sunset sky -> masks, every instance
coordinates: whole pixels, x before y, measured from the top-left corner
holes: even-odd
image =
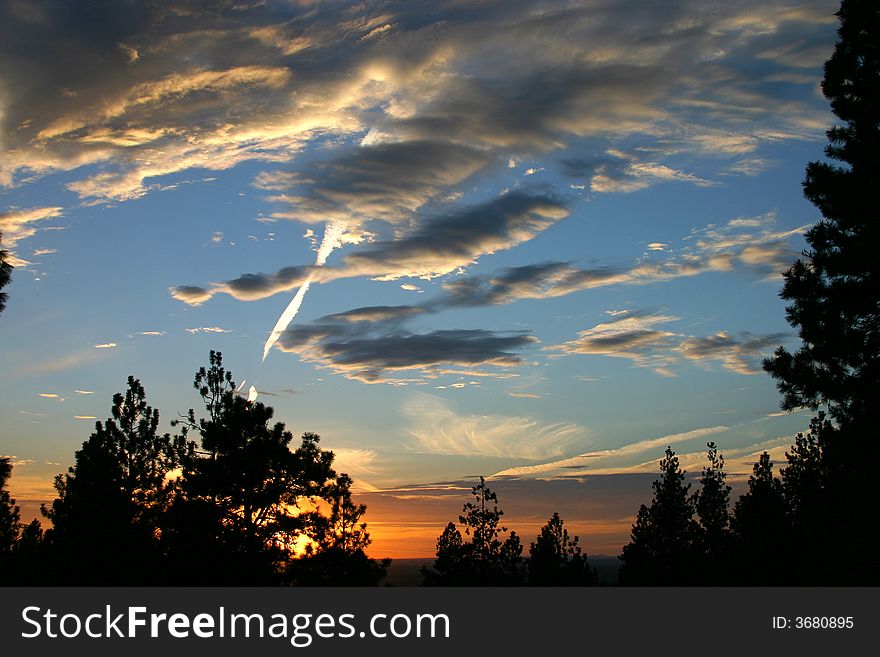
[[[490,476],[510,523],[528,539],[557,510],[590,553],[617,554],[641,501],[648,501],[658,459],[671,444],[689,471],[699,473],[707,440],[718,442],[731,472],[744,475],[765,448],[778,460],[810,415],[778,413],[779,394],[759,364],[776,346],[797,344],[780,299],[781,273],[804,247],[802,231],[820,217],[800,192],[805,164],[822,156],[825,130],[834,119],[818,85],[835,40],[837,2],[583,0],[434,2],[191,1],[61,3],[6,0],[0,3],[0,232],[15,267],[7,308],[0,316],[0,453],[13,456],[12,494],[20,500],[50,500],[52,476],[65,469],[130,373],[140,379],[166,423],[200,402],[191,382],[213,348],[295,434],[314,430],[355,480],[374,536],[374,556],[428,557],[445,522],[455,519],[477,475]],[[299,289],[299,313],[272,331]]]

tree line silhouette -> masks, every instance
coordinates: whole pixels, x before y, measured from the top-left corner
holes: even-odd
[[[110,419],[96,423],[94,432],[76,453],[74,465],[55,479],[56,500],[41,509],[52,525],[44,533],[36,520],[19,532],[19,510],[4,489],[0,503],[0,548],[4,583],[80,585],[149,585],[165,583],[183,585],[375,585],[385,574],[389,561],[374,561],[364,553],[371,540],[361,519],[367,507],[352,503],[350,476],[333,471],[333,452],[319,448],[319,435],[305,432],[294,449],[292,435],[280,421],[272,424],[273,408],[237,395],[232,373],[224,369],[220,352],[211,351],[209,368],[200,367],[193,380],[206,409],[198,419],[194,410],[171,424],[180,428],[176,435],[158,433],[159,412],[147,404],[144,387],[131,376],[125,394],[114,395]],[[0,461],[0,483],[5,484],[11,469],[9,459]]]
[[[880,467],[880,439],[873,412],[880,397],[880,232],[877,201],[880,142],[880,4],[873,0],[842,0],[838,44],[825,67],[822,89],[840,123],[828,130],[827,160],[808,164],[803,192],[824,217],[805,234],[808,248],[784,275],[787,321],[797,330],[802,345],[792,354],[781,346],[763,367],[777,382],[784,410],[807,408],[815,412],[808,431],[797,435],[777,475],[767,451],[755,463],[746,491],[732,506],[723,457],[714,443],[708,443],[707,462],[693,494],[672,448],[666,450],[650,504],[641,506],[621,555],[620,585],[880,585],[880,487],[874,482]],[[293,436],[280,421],[270,426],[274,409],[236,395],[233,376],[223,368],[220,353],[211,352],[209,367],[198,370],[194,382],[206,410],[198,419],[192,410],[174,425],[180,427],[176,435],[158,433],[158,411],[148,406],[140,381],[130,376],[126,393],[113,397],[112,418],[100,423],[75,456],[75,465],[54,480],[57,498],[42,510],[53,526],[44,532],[37,520],[22,528],[19,511],[5,487],[12,468],[8,458],[0,458],[0,577],[7,583],[50,584],[210,584],[375,585],[385,575],[389,562],[367,558],[366,507],[352,502],[350,476],[333,471],[333,453],[319,448],[319,436],[307,432],[293,449]],[[598,576],[555,512],[524,556],[520,536],[502,526],[497,496],[481,477],[456,524],[451,521],[439,536],[433,566],[421,569],[424,586],[485,585],[594,585]],[[9,281],[10,268],[0,252],[0,289]]]

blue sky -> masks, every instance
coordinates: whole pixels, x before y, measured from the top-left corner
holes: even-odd
[[[698,472],[707,439],[718,442],[733,472],[744,473],[764,448],[778,459],[809,416],[777,414],[778,394],[759,362],[777,346],[795,341],[778,297],[783,271],[803,247],[802,230],[820,217],[800,194],[805,163],[820,156],[832,117],[819,88],[822,66],[834,47],[834,2],[506,2],[226,2],[90,3],[88,12],[49,2],[4,2],[0,13],[0,232],[16,266],[3,316],[0,452],[16,457],[12,491],[21,499],[42,499],[130,373],[140,378],[166,422],[198,404],[190,380],[211,349],[295,432],[316,431],[355,479],[369,505],[405,499],[413,517],[446,496],[454,511],[475,474],[495,475],[496,485],[540,486],[548,518],[573,483],[605,475],[637,497],[651,494],[638,474],[652,471],[668,443]],[[261,360],[276,321],[304,283],[301,308]],[[602,518],[626,530],[630,517],[618,509]],[[580,522],[603,515],[588,503]]]

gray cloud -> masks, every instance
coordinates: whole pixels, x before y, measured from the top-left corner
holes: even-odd
[[[615,314],[610,321],[602,323],[580,332],[578,338],[558,345],[547,347],[547,349],[562,354],[598,355],[630,359],[635,365],[642,367],[651,367],[663,374],[669,374],[668,368],[673,359],[670,355],[675,349],[680,339],[676,333],[665,330],[659,330],[654,326],[674,321],[679,318],[639,311],[629,311]]]
[[[358,308],[347,311],[326,316],[321,321],[357,323],[365,322],[374,323],[383,322],[381,323],[398,322],[429,311],[425,308],[417,306],[371,306]]]
[[[284,291],[290,290],[302,284],[316,268],[307,266],[290,266],[270,274],[244,274],[237,278],[225,282],[212,284],[208,287],[187,285],[172,287],[169,291],[172,297],[191,305],[199,305],[210,299],[216,294],[222,292],[240,300],[249,301],[262,299]]]
[[[325,318],[318,323],[291,328],[282,334],[279,343],[281,350],[299,355],[304,360],[332,370],[349,378],[368,383],[392,382],[397,383],[405,381],[397,376],[404,372],[415,374],[414,370],[429,370],[441,365],[514,367],[523,364],[522,357],[516,352],[533,344],[537,339],[525,333],[504,334],[483,330],[440,330],[419,334],[377,323],[366,330],[361,325],[329,321]]]
[[[650,367],[664,375],[672,375],[670,367],[684,359],[706,366],[713,362],[719,363],[724,369],[746,375],[760,373],[760,360],[788,337],[785,333],[758,335],[743,332],[736,336],[724,331],[708,336],[688,336],[655,327],[673,322],[678,318],[642,311],[616,312],[610,320],[580,332],[577,339],[545,348],[560,354],[599,355],[629,359],[638,367]]]
[[[711,361],[720,361],[725,369],[744,374],[756,374],[761,371],[760,362],[761,356],[769,354],[788,337],[784,332],[765,335],[754,335],[747,332],[734,336],[726,332],[719,332],[713,335],[704,337],[692,337],[682,341],[678,348],[679,353],[687,359],[698,362]]]
[[[241,300],[256,300],[298,287],[312,274],[317,282],[328,282],[339,278],[366,276],[388,280],[407,276],[435,277],[472,264],[482,255],[510,248],[533,237],[567,215],[568,211],[562,204],[544,195],[534,195],[521,192],[511,192],[481,204],[448,211],[426,219],[406,236],[396,240],[375,242],[364,249],[347,255],[341,267],[287,267],[270,274],[245,274],[235,279],[206,286],[183,285],[171,288],[170,292],[173,297],[191,305],[199,305],[221,291]]]
[[[438,306],[477,306],[509,303],[517,300],[564,296],[578,291],[618,284],[647,284],[672,280],[714,271],[744,271],[775,281],[790,267],[798,252],[791,243],[792,239],[800,238],[804,227],[780,231],[774,227],[775,218],[772,213],[761,217],[736,218],[720,226],[713,225],[694,232],[683,247],[668,255],[665,250],[652,253],[654,257],[626,266],[621,265],[581,268],[569,262],[555,261],[509,268],[487,276],[473,276],[444,283],[445,298],[433,302]]]
[[[427,222],[402,239],[374,244],[367,249],[346,256],[345,265],[353,270],[390,279],[404,276],[435,277],[473,263],[480,255],[506,249],[530,239],[557,221],[568,215],[568,211],[559,203],[546,197],[512,192],[480,205],[457,211]]]
[[[581,63],[565,65],[555,64],[517,75],[507,65],[480,79],[463,77],[450,84],[443,96],[421,108],[417,116],[387,123],[383,128],[410,138],[441,134],[453,139],[469,142],[477,141],[520,151],[540,151],[555,148],[565,133],[582,136],[599,134],[611,129],[621,134],[643,128],[661,115],[652,104],[661,97],[668,82],[667,74],[661,69],[650,65],[633,65],[585,66]]]
[[[826,118],[818,100],[795,100],[765,83],[787,75],[797,85],[806,65],[816,66],[833,39],[832,5],[822,0],[782,8],[752,1],[711,5],[693,0],[660,7],[634,2],[594,3],[547,2],[536,12],[533,3],[513,0],[427,5],[398,1],[349,4],[193,2],[160,0],[149,3],[94,2],[87,12],[54,2],[8,2],[0,10],[0,82],[5,108],[0,124],[5,154],[0,177],[7,184],[28,175],[98,164],[102,170],[75,181],[70,188],[87,197],[125,200],[157,187],[150,179],[196,167],[222,170],[245,160],[290,161],[305,143],[330,136],[333,147],[366,136],[371,142],[429,141],[466,143],[479,149],[542,152],[570,144],[572,137],[636,134],[664,140],[667,145],[718,152],[717,145],[752,138],[751,151],[761,142],[819,131]]]
[[[366,221],[377,219],[395,223],[410,217],[412,213],[446,188],[462,181],[490,163],[492,157],[486,151],[451,142],[425,139],[358,147],[332,161],[314,164],[309,176],[282,199],[293,206],[291,210],[273,213],[273,217],[299,220],[309,223],[332,221],[357,225]]]
[[[558,203],[508,195],[478,210],[443,207],[499,162],[565,149],[568,173],[582,172],[594,192],[630,192],[664,181],[711,184],[684,169],[676,158],[679,154],[719,157],[727,172],[745,172],[759,160],[761,146],[781,140],[821,137],[829,114],[806,71],[833,42],[833,2],[822,0],[782,6],[755,1],[709,4],[699,0],[674,3],[548,1],[537,8],[526,0],[488,0],[470,3],[414,3],[397,0],[356,3],[283,3],[165,0],[133,4],[105,1],[90,3],[87,11],[56,2],[6,2],[0,8],[0,185],[21,185],[52,172],[67,171],[68,187],[87,202],[125,201],[169,186],[164,178],[193,169],[226,170],[248,161],[265,161],[276,173],[256,180],[281,205],[272,217],[313,223],[331,220],[347,227],[342,244],[377,241],[347,256],[344,267],[321,269],[316,283],[351,274],[392,278],[405,275],[436,276],[469,264],[483,254],[521,244],[566,215]],[[771,275],[792,259],[786,237],[763,232],[746,238],[721,229],[667,259],[589,269],[558,262],[447,285],[446,305],[505,303],[521,298],[556,296],[603,285],[648,283],[713,271],[745,269]],[[203,303],[219,291],[247,301],[297,287],[312,270],[295,265],[273,273],[247,274],[215,284],[177,286],[170,293],[187,304]],[[618,143],[637,138],[640,150]]]

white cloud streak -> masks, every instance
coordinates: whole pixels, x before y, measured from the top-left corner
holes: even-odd
[[[576,474],[605,474],[627,470],[626,462],[637,456],[644,455],[649,452],[661,450],[669,446],[702,438],[730,430],[725,426],[713,426],[631,443],[619,448],[587,452],[576,456],[541,464],[520,466],[506,469],[491,475],[495,477],[512,476],[525,477],[548,478]],[[611,466],[615,461],[621,461],[621,465]]]

